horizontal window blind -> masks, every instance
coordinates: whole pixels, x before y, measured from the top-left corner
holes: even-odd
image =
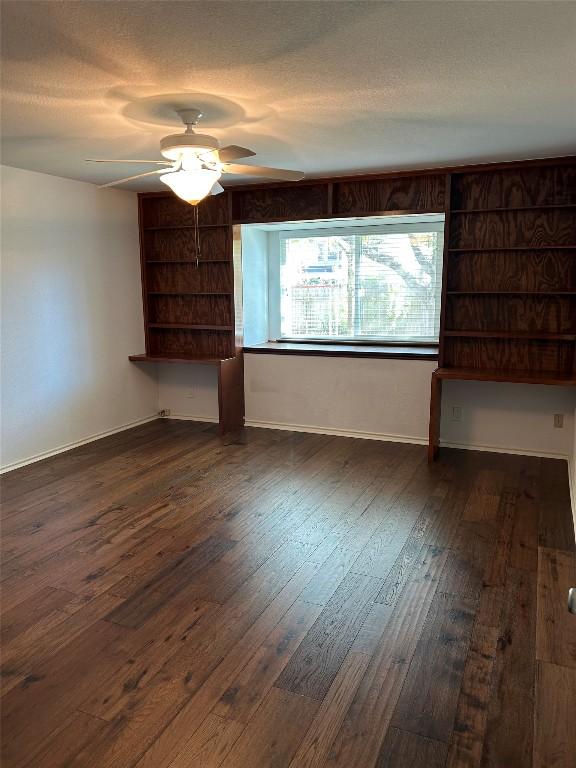
[[[326,233],[321,231],[285,232],[280,239],[280,320],[281,336],[291,338],[366,339],[433,342],[438,341],[442,266],[442,224],[428,225],[429,231],[410,231],[410,224],[385,227],[382,231],[362,233]]]

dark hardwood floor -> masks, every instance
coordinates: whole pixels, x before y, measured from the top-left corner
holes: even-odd
[[[572,768],[576,751],[576,617],[566,611],[567,588],[576,585],[574,538],[566,462],[442,449],[439,462],[429,467],[421,446],[252,429],[224,443],[216,437],[214,425],[157,421],[7,474],[3,477],[2,570],[2,731],[4,768],[308,768],[324,766],[332,768]]]

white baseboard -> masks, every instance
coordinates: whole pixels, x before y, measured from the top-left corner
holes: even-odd
[[[170,416],[161,417],[163,418],[173,420],[187,420],[192,421],[214,423],[219,423],[219,417],[200,415],[188,415],[173,413],[171,412]]]
[[[11,463],[0,467],[0,475],[56,455],[100,439],[132,428],[157,419],[158,415],[154,414],[105,431],[99,432],[77,441],[62,445],[54,449],[37,454],[20,461]]]
[[[251,427],[313,433],[384,441],[408,443],[420,445],[428,445],[427,437],[349,430],[342,430],[309,425],[291,424],[280,422],[267,422],[251,420],[246,420],[245,425]],[[468,450],[533,456],[566,460],[570,458],[564,453],[546,453],[534,451],[481,444],[450,443],[441,441],[441,447],[448,447]]]
[[[245,426],[250,427],[291,431],[330,435],[363,439],[408,443],[423,445],[427,445],[427,439],[421,437],[371,432],[352,430],[333,429],[324,427],[319,427],[307,425],[291,424],[279,422],[266,422],[250,420],[245,420]]]
[[[544,458],[560,459],[568,461],[570,457],[565,453],[559,453],[535,451],[528,449],[521,449],[481,444],[468,443],[446,442],[440,441],[440,447],[454,448],[458,449],[476,451],[529,456]]]

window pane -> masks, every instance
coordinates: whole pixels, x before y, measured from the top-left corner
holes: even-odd
[[[328,236],[324,237],[292,238],[287,239],[281,257],[280,277],[281,283],[281,331],[283,336],[310,336],[343,337],[353,335],[354,319],[354,276],[353,272],[354,236]]]
[[[280,274],[281,292],[281,335],[288,337],[364,338],[377,337],[393,340],[413,340],[436,341],[438,337],[442,255],[441,235],[438,231],[420,232],[399,231],[397,227],[393,233],[288,237],[282,241]]]

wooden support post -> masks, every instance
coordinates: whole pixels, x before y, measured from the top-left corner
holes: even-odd
[[[437,458],[439,448],[440,432],[441,410],[442,384],[442,380],[436,371],[433,371],[431,379],[430,414],[429,429],[428,462],[431,463]]]
[[[220,361],[218,368],[218,396],[219,418],[219,435],[223,435],[243,428],[245,408],[244,397],[244,377],[243,354],[241,351],[236,357]]]

